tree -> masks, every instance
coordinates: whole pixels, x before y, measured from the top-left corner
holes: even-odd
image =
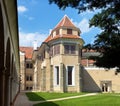
[[[78,13],[84,12],[84,11],[88,10],[95,11],[96,9],[100,9],[101,11],[93,16],[93,17],[90,21],[90,27],[94,26],[97,27],[101,28],[102,32],[100,34],[96,35],[96,39],[91,47],[98,50],[102,55],[102,56],[94,58],[95,60],[96,58],[96,65],[100,67],[110,68],[117,67],[120,69],[120,34],[120,0],[49,0],[50,3],[54,3],[57,4],[60,9],[64,9],[67,7],[71,7],[77,9],[78,9]]]

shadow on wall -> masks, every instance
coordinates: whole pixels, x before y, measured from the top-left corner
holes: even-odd
[[[100,86],[96,84],[95,80],[91,77],[87,70],[83,67],[82,68],[82,76],[81,74],[82,78],[82,91],[85,92],[101,92],[101,90]],[[91,69],[90,71],[92,71]]]

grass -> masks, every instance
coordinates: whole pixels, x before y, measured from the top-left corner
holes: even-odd
[[[67,97],[81,95],[86,93],[54,93],[40,92],[29,92],[25,94],[27,95],[27,96],[30,101],[39,101],[51,99],[62,98]]]
[[[120,96],[116,96],[120,94],[99,94],[97,95],[91,96],[78,98],[74,99],[65,100],[53,102],[47,102],[39,104],[33,105],[36,106],[120,106]]]

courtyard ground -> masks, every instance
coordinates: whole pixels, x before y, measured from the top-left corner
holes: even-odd
[[[25,93],[27,92],[20,92],[15,102],[15,105],[13,106],[33,106],[35,104],[47,102],[57,101],[66,100],[74,98],[78,98],[88,96],[96,95],[98,93],[92,93],[86,94],[75,96],[67,97],[54,99],[39,101],[29,101]]]

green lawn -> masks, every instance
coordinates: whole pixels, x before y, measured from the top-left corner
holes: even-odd
[[[62,98],[67,97],[80,95],[85,94],[87,93],[54,93],[40,92],[29,92],[25,94],[27,95],[27,96],[30,101],[39,101],[51,99]]]
[[[65,100],[53,102],[49,102],[33,105],[36,106],[120,106],[120,95],[118,94],[100,94],[92,96],[78,98],[74,99]]]
[[[53,102],[47,102],[39,104],[33,105],[36,106],[120,106],[120,94],[113,93],[103,94],[99,93],[99,94],[92,96],[83,97],[72,99],[59,101]],[[73,96],[82,95],[87,93],[49,93],[43,92],[45,93],[41,92],[28,92],[30,93],[26,93],[26,94],[29,99],[29,100],[34,101],[50,100],[51,99],[61,98]]]

